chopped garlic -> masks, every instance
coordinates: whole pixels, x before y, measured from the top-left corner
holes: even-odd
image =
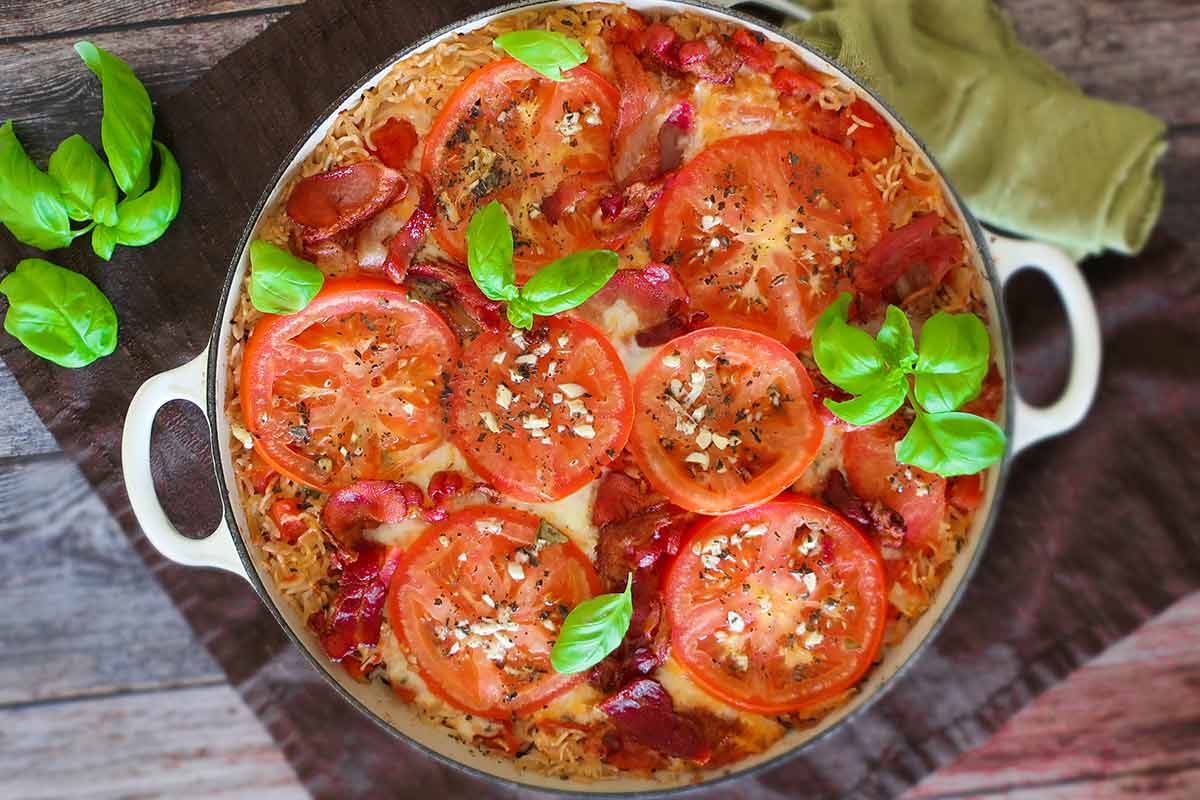
[[[727,625],[730,631],[735,633],[739,633],[745,630],[745,623],[741,616],[732,610],[727,612]]]
[[[510,388],[504,382],[497,385],[496,394],[496,403],[501,407],[507,410],[510,406],[514,396]]]
[[[559,384],[558,388],[567,398],[574,399],[582,396],[586,393],[586,389],[581,385],[573,383],[567,383],[563,384]]]
[[[500,429],[496,418],[491,411],[485,411],[480,413],[480,417],[483,422],[489,431],[493,433],[498,433]]]
[[[685,463],[695,463],[705,470],[709,469],[709,457],[706,453],[700,452],[691,452],[685,459]]]
[[[578,436],[585,439],[592,439],[596,436],[595,431],[592,425],[577,425],[572,428],[573,432]]]

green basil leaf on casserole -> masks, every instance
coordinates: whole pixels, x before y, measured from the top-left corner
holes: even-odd
[[[494,39],[494,46],[548,78],[555,81],[565,80],[562,73],[586,62],[588,58],[585,48],[576,40],[557,32],[541,30],[522,30],[502,34]]]
[[[583,250],[561,258],[542,268],[527,281],[520,291],[520,299],[531,312],[540,316],[548,316],[572,309],[580,305],[603,287],[615,273],[619,264],[619,256],[611,250]]]
[[[323,286],[325,277],[315,265],[292,254],[284,249],[265,241],[255,239],[250,246],[251,273],[250,278],[250,299],[255,308],[265,313],[285,315],[297,312],[307,307]]]
[[[889,366],[879,345],[868,333],[851,325],[846,321],[851,295],[843,292],[822,314],[815,325],[812,337],[813,357],[824,376],[838,387],[853,394],[859,394],[872,388],[885,378]]]
[[[116,350],[118,323],[113,306],[98,288],[86,277],[42,259],[33,258],[20,261],[14,271],[0,280],[0,292],[8,298],[9,306],[4,321],[4,329],[35,354],[61,366],[71,368],[83,367]]]
[[[588,669],[598,663],[619,646],[628,629],[632,615],[632,574],[630,574],[624,591],[620,593],[598,595],[578,605],[567,615],[551,653],[551,663],[555,670],[561,673],[576,673]]]
[[[899,462],[915,466],[945,477],[974,474],[990,466],[1003,456],[1006,443],[1005,434],[996,424],[982,417],[962,412],[924,413],[918,412],[907,434],[896,446],[896,457]]]
[[[513,238],[506,211],[498,201],[494,200],[473,215],[467,228],[468,267],[473,280],[487,298],[498,301],[511,300],[517,295],[513,262]]]
[[[973,314],[950,314],[939,311],[925,323],[921,330],[919,354],[915,367],[915,395],[918,402],[929,412],[944,412],[956,410],[964,403],[978,396],[989,366],[990,341],[988,333],[981,320]]]

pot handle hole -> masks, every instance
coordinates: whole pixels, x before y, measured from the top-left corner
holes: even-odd
[[[1087,414],[1098,388],[1101,365],[1101,332],[1095,303],[1079,268],[1073,259],[1057,247],[1043,243],[1013,239],[988,233],[990,249],[1002,286],[1007,284],[1014,275],[1027,268],[1041,271],[1051,282],[1060,296],[1067,320],[1071,339],[1071,364],[1065,389],[1057,401],[1045,407],[1032,406],[1015,393],[1011,451],[1015,454],[1044,439],[1066,432],[1080,423]]]
[[[179,399],[187,400],[205,411],[205,393],[208,354],[207,349],[186,364],[148,379],[139,389],[132,400],[125,421],[122,439],[122,467],[127,493],[135,516],[149,541],[163,556],[179,564],[220,568],[247,579],[243,564],[234,545],[232,536],[223,518],[209,536],[201,539],[192,539],[181,534],[170,521],[158,498],[151,472],[150,448],[152,427],[159,409],[168,402]]]

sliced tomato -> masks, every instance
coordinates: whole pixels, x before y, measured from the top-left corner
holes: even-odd
[[[269,508],[269,514],[281,539],[293,545],[308,528],[308,524],[302,515],[302,507],[300,501],[294,498],[283,498],[273,501]]]
[[[384,281],[360,278],[329,278],[320,293],[303,311],[287,316],[265,315],[256,325],[245,349],[240,388],[246,427],[254,435],[256,452],[279,473],[323,492],[362,478],[393,479],[442,441],[444,431],[440,401],[444,374],[458,353],[457,339],[437,313],[423,304],[408,299],[403,288]]]
[[[607,188],[597,189],[565,207],[555,223],[542,215],[542,203],[565,182],[598,175],[601,188],[610,183],[611,142],[619,98],[616,88],[584,65],[570,70],[562,82],[551,81],[519,62],[507,58],[484,66],[472,73],[448,99],[426,139],[422,170],[430,179],[440,208],[435,232],[440,244],[455,260],[466,263],[466,228],[475,210],[496,199],[506,207],[514,230],[514,261],[522,278],[537,267],[572,252],[600,246],[590,219]]]
[[[303,239],[307,245],[325,241],[364,222],[389,205],[407,184],[403,174],[372,158],[304,178],[297,183],[288,198],[286,209],[288,216],[304,227]]]
[[[864,99],[859,99],[841,112],[842,119],[846,126],[846,134],[850,141],[850,146],[853,151],[871,161],[876,162],[893,155],[895,147],[895,138],[889,123],[868,103]]]
[[[703,514],[724,514],[766,501],[797,480],[814,458],[825,430],[812,399],[812,383],[800,360],[778,342],[760,334],[729,328],[704,328],[665,344],[639,373],[634,391],[637,405],[629,448],[652,487],[683,508]]]
[[[896,416],[875,425],[846,432],[843,441],[843,458],[846,475],[852,491],[864,500],[879,502],[903,516],[906,526],[905,543],[918,547],[937,540],[946,505],[946,479],[912,466],[897,463],[894,448],[907,431],[907,425]]]
[[[410,157],[418,142],[418,135],[413,125],[409,120],[397,117],[391,117],[370,133],[372,152],[386,165],[394,169],[402,169],[406,167]]]
[[[823,138],[808,133],[779,131],[725,139],[708,147],[681,168],[653,212],[651,247],[654,259],[672,264],[687,287],[694,305],[708,313],[712,324],[740,327],[774,336],[795,349],[807,343],[818,315],[843,290],[850,288],[849,277],[856,263],[878,242],[888,224],[880,193],[859,169],[851,152]]]
[[[402,637],[428,687],[449,704],[464,711],[490,718],[507,718],[533,710],[583,680],[584,674],[560,674],[552,668],[549,658],[556,634],[570,608],[600,592],[598,579],[590,561],[572,541],[539,537],[540,517],[508,508],[486,506],[462,510],[426,530],[411,546],[393,580],[388,599],[388,612],[392,627]]]
[[[569,495],[600,474],[603,467],[617,457],[627,441],[632,420],[632,390],[627,373],[612,345],[596,327],[580,319],[556,317],[539,319],[532,330],[482,334],[465,349],[451,382],[450,433],[474,470],[509,497],[528,502],[546,502]]]
[[[767,715],[794,711],[829,700],[855,685],[870,667],[879,652],[887,616],[887,592],[883,561],[871,543],[845,517],[810,498],[787,494],[777,500],[740,513],[701,521],[685,540],[667,578],[666,595],[674,656],[702,689],[733,706]]]

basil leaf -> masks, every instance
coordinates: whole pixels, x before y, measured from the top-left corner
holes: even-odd
[[[154,141],[161,160],[158,180],[153,189],[137,197],[126,197],[117,207],[118,223],[113,227],[117,243],[132,246],[141,246],[158,240],[179,212],[181,201],[181,175],[179,167],[171,153],[162,143]]]
[[[116,231],[112,228],[108,226],[98,224],[93,228],[91,242],[94,253],[106,262],[110,260],[117,244],[117,238]]]
[[[79,134],[67,137],[49,158],[48,173],[57,183],[71,219],[80,220],[94,219],[104,225],[116,225],[117,186],[110,171],[93,147]]]
[[[513,238],[507,215],[502,205],[494,200],[472,215],[467,231],[468,255],[468,267],[473,280],[487,298],[494,300],[511,300],[517,295],[513,262]]]
[[[611,250],[583,250],[561,258],[542,268],[520,288],[520,300],[534,314],[548,316],[572,309],[580,305],[603,287],[615,273],[619,264],[619,256]]]
[[[914,390],[917,401],[929,412],[946,412],[956,410],[964,403],[978,396],[989,365],[990,340],[986,329],[981,320],[973,314],[950,314],[939,312],[929,319],[921,329],[919,355],[915,368],[916,377]]]
[[[531,329],[533,324],[533,313],[517,298],[506,305],[506,315],[511,325],[517,328]]]
[[[0,292],[7,296],[9,304],[3,328],[35,354],[64,367],[74,368],[85,366],[115,350],[117,339],[118,321],[112,305],[96,286],[84,276],[41,259],[32,258],[20,261],[14,271],[0,280]]]
[[[906,377],[897,369],[875,386],[869,388],[860,395],[850,400],[838,402],[827,398],[824,403],[837,417],[853,425],[860,426],[872,425],[889,417],[898,410],[903,403],[906,396]]]
[[[151,160],[151,147],[154,118],[150,98],[144,86],[124,61],[86,41],[75,43],[75,50],[89,68],[101,80],[103,95],[103,114],[101,126],[102,144],[117,183],[129,197],[136,197],[139,178]]]
[[[886,377],[888,367],[880,347],[868,333],[845,322],[851,297],[850,293],[842,293],[821,315],[814,329],[812,339],[813,355],[823,375],[838,387],[853,394],[860,394],[875,386]]]
[[[911,371],[917,360],[914,339],[910,323],[904,311],[893,305],[888,305],[885,320],[876,337],[876,341],[885,359],[890,363],[906,371]]]
[[[1002,430],[990,420],[964,412],[924,413],[918,412],[908,433],[896,446],[896,457],[899,462],[912,465],[946,477],[976,473],[998,461],[1004,455],[1006,438]]]
[[[37,167],[28,156],[16,136],[10,120],[0,127],[0,220],[16,238],[24,243],[43,250],[51,250],[68,246],[73,240],[67,206],[61,196],[56,181]]]
[[[566,674],[580,672],[597,664],[620,645],[628,629],[632,614],[632,574],[629,574],[624,592],[617,594],[603,594],[582,602],[569,613],[563,624],[551,653],[551,664],[557,672]]]
[[[581,43],[560,33],[542,30],[521,30],[503,34],[494,40],[494,46],[543,75],[555,81],[564,81],[562,71],[571,69],[587,61],[588,55]]]
[[[251,276],[249,294],[253,306],[261,312],[273,314],[293,314],[305,308],[319,292],[324,282],[324,276],[318,268],[310,262],[296,257],[286,250],[263,240],[254,240],[250,245]]]

